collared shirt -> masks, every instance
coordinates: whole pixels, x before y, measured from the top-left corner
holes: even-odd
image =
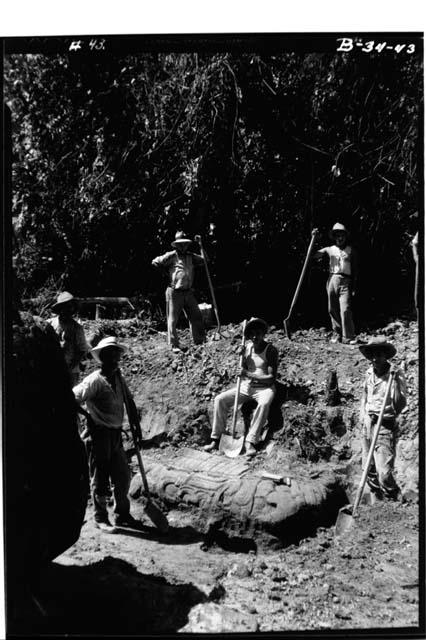
[[[352,265],[353,251],[352,247],[348,245],[342,249],[334,245],[331,246],[325,247],[317,251],[317,254],[327,253],[329,257],[329,270],[330,274],[336,274],[349,276],[353,275],[352,270]]]
[[[383,402],[390,371],[388,371],[381,376],[376,375],[372,366],[366,371],[362,401],[365,412],[379,415]],[[383,418],[394,418],[401,412],[407,401],[406,396],[407,396],[406,381],[403,372],[398,368],[391,386],[390,393],[385,408]]]
[[[168,268],[170,281],[170,285],[175,289],[189,289],[192,287],[194,278],[194,264],[203,264],[204,262],[203,258],[196,254],[189,252],[180,255],[174,250],[153,259],[152,264],[156,266],[163,266]]]
[[[82,382],[75,386],[72,390],[79,405],[85,403],[88,411],[96,424],[102,426],[115,429],[119,429],[122,427],[124,415],[124,400],[119,379],[115,373],[115,390],[111,385],[99,369],[84,378]],[[126,384],[124,380],[122,384]]]
[[[83,328],[75,319],[71,318],[67,320],[60,320],[58,315],[48,320],[55,331],[59,338],[61,347],[63,351],[66,363],[70,371],[74,373],[79,371],[79,364],[81,359],[90,349],[85,337]]]

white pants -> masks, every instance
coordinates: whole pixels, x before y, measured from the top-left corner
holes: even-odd
[[[252,417],[251,424],[245,441],[256,445],[260,438],[268,417],[269,409],[275,394],[275,386],[263,387],[259,387],[251,384],[244,381],[241,385],[239,397],[239,407],[246,402],[253,399],[257,404]],[[211,435],[212,439],[219,439],[221,435],[225,430],[228,413],[231,408],[234,404],[236,392],[236,387],[216,395],[214,402],[214,410],[212,434]]]

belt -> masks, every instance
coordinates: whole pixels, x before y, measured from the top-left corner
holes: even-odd
[[[330,272],[329,275],[332,276],[336,275],[339,276],[344,277],[351,278],[351,276],[350,274],[338,273]]]

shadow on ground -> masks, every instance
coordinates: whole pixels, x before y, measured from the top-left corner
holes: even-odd
[[[186,624],[190,609],[197,604],[206,600],[205,594],[191,584],[169,584],[165,578],[142,574],[132,565],[123,560],[107,556],[101,561],[85,566],[63,566],[53,562],[42,573],[36,596],[38,602],[47,614],[43,616],[34,604],[23,603],[21,611],[16,613],[8,628],[8,635],[59,635],[68,634],[109,636],[173,633]]]

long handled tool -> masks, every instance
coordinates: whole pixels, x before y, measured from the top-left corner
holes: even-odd
[[[302,270],[290,307],[287,317],[283,320],[283,324],[286,337],[290,339],[290,334],[288,324],[299,294],[305,275],[308,266],[316,236],[318,232],[318,229],[313,229],[310,243],[308,249],[304,264]]]
[[[141,475],[147,500],[145,511],[147,515],[161,533],[167,533],[169,526],[166,516],[152,500],[141,456],[137,442],[137,434],[140,427],[134,404],[131,397],[129,397],[128,391],[120,372],[118,375],[127,412],[131,432],[136,454],[139,468]]]
[[[212,282],[208,265],[208,260],[203,246],[201,236],[196,234],[195,239],[199,244],[201,253],[201,255],[203,258],[209,287],[213,305],[215,315],[217,324],[217,332],[216,337],[220,337],[222,335],[221,330],[221,324],[220,322],[218,308]]]
[[[239,371],[237,382],[236,392],[233,411],[231,431],[230,435],[222,434],[219,444],[219,451],[223,453],[228,457],[235,457],[239,455],[243,447],[245,439],[245,435],[235,439],[235,431],[241,382],[241,375]],[[243,321],[243,334],[241,348],[241,352],[239,360],[239,369],[241,370],[244,358],[245,336],[246,320]]]
[[[391,370],[386,388],[383,402],[374,432],[365,466],[356,495],[353,506],[349,504],[341,508],[335,526],[335,536],[337,537],[345,533],[352,525],[357,514],[358,507],[361,501],[374,452],[383,418],[384,413],[395,372]]]

